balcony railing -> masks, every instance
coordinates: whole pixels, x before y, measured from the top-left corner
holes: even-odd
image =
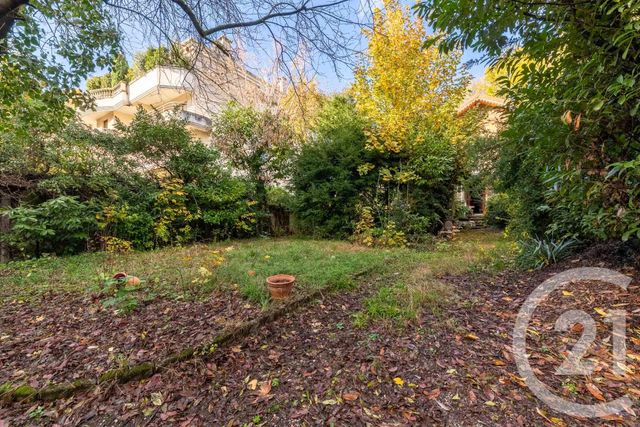
[[[147,103],[148,97],[157,94],[162,93],[165,99],[178,96],[182,92],[192,90],[191,79],[188,70],[177,67],[158,66],[132,81],[128,84],[123,81],[111,88],[106,88],[91,90],[87,91],[95,99],[98,107],[109,108],[125,105],[140,103]]]
[[[90,90],[88,91],[90,95],[94,97],[94,99],[99,100],[103,99],[112,98],[121,93],[127,91],[127,82],[121,81],[116,85],[110,88],[105,88]]]
[[[160,92],[162,89],[178,91],[191,91],[192,87],[191,82],[191,76],[188,70],[177,67],[159,66],[149,71],[144,75],[130,82],[128,90],[131,103],[143,100],[148,94]]]
[[[190,124],[207,128],[210,128],[212,124],[212,120],[210,118],[197,113],[192,112],[187,110],[183,110],[182,113],[183,118]]]
[[[212,120],[208,117],[201,114],[189,111],[184,103],[169,102],[158,108],[157,109],[158,112],[166,116],[175,114],[179,117],[187,122],[188,124],[205,128],[211,128]]]

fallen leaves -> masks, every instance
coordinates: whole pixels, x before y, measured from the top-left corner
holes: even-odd
[[[606,311],[599,307],[594,308],[594,310],[597,314],[598,314],[603,317],[608,317],[609,315]]]
[[[423,393],[428,399],[433,400],[439,397],[441,393],[440,387],[435,389],[429,392],[425,391]]]
[[[262,397],[267,395],[271,392],[272,386],[271,381],[264,381],[260,386],[259,393],[257,394]]]
[[[594,398],[601,401],[606,401],[601,391],[592,383],[586,383],[585,387]]]
[[[472,333],[469,333],[465,335],[465,338],[473,341],[477,341],[479,338],[478,336]]]
[[[360,395],[358,392],[352,391],[354,392],[349,392],[343,393],[343,395],[342,396],[345,401],[354,401],[358,399]]]
[[[405,383],[403,379],[399,377],[395,377],[393,380],[393,381],[397,386],[402,387]]]
[[[536,412],[542,417],[546,420],[553,425],[561,427],[565,427],[567,425],[565,421],[559,418],[555,417],[549,417],[546,413],[546,412],[541,409],[537,407],[536,408]]]
[[[161,406],[164,402],[164,398],[161,392],[153,392],[155,393],[151,393],[151,395],[150,399],[154,406]]]

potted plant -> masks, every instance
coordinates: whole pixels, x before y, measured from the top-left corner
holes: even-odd
[[[266,279],[267,285],[272,299],[276,300],[280,300],[285,299],[290,296],[292,289],[294,283],[296,279],[295,276],[284,274],[280,274],[271,276]]]

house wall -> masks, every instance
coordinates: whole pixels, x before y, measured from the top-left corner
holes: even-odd
[[[204,48],[193,41],[188,41],[183,44],[185,55],[192,57],[193,66],[192,70],[173,67],[159,67],[127,84],[121,81],[115,88],[98,90],[110,97],[96,100],[97,112],[80,113],[81,118],[89,127],[103,129],[113,129],[116,116],[126,124],[130,123],[137,107],[141,106],[148,110],[170,111],[178,104],[187,113],[187,118],[193,122],[186,126],[195,137],[206,142],[210,141],[210,118],[220,111],[231,99],[243,105],[250,105],[258,109],[272,108],[282,91],[254,75],[217,48]]]

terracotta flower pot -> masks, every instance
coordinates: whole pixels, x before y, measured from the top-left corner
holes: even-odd
[[[267,278],[267,283],[272,300],[281,300],[286,298],[290,296],[292,289],[294,283],[296,279],[295,276],[283,274],[278,274]]]
[[[127,276],[127,280],[126,285],[129,287],[134,287],[139,286],[141,282],[140,278],[139,278],[135,276]]]
[[[113,279],[118,280],[122,280],[126,278],[127,277],[127,273],[125,272],[117,272],[117,273],[113,275]]]

